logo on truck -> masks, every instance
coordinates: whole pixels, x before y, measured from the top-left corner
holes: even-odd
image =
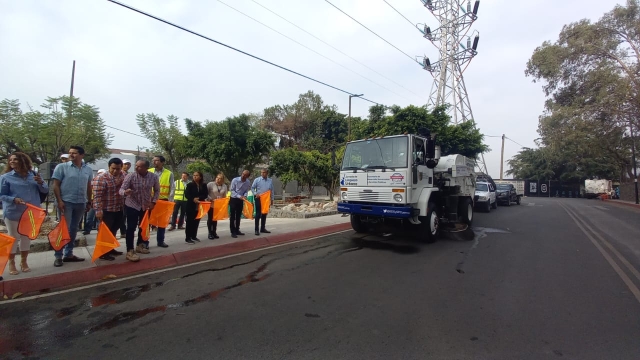
[[[383,212],[383,213],[388,214],[402,214],[404,215],[409,214],[409,211],[397,210],[388,209],[384,209]]]
[[[395,173],[390,176],[391,181],[396,182],[402,182],[402,181],[404,178],[404,176],[400,173]]]

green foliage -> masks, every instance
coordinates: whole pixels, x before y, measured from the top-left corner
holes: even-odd
[[[147,137],[152,144],[154,153],[161,154],[167,158],[167,165],[174,173],[177,172],[178,167],[186,158],[186,136],[183,135],[179,127],[179,118],[173,115],[169,115],[166,120],[152,113],[146,114],[137,114],[136,121],[140,129],[141,133]]]
[[[191,163],[187,164],[186,169],[186,173],[187,171],[190,175],[197,171],[200,172],[205,175],[208,175],[214,178],[217,174],[215,171],[208,163],[201,160],[198,160]]]
[[[98,159],[108,155],[108,147],[111,142],[110,136],[106,131],[103,120],[97,107],[82,103],[79,98],[63,96],[56,98],[47,98],[41,107],[47,112],[35,110],[29,107],[29,111],[25,112],[21,110],[19,101],[6,99],[0,101],[0,162],[5,162],[12,152],[19,151],[26,153],[36,165],[50,161],[57,161],[60,154],[68,152],[70,145],[81,145],[85,150],[85,162],[91,163]]]
[[[187,147],[187,155],[194,158],[203,159],[213,170],[222,172],[229,179],[236,177],[243,168],[252,171],[257,164],[263,163],[274,147],[274,137],[269,133],[256,127],[250,126],[251,117],[242,113],[241,115],[228,118],[220,122],[207,122],[203,124],[189,119],[185,119],[188,134]]]

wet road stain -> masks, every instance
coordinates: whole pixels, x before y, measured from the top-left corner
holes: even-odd
[[[316,314],[309,313],[305,313],[305,317],[312,318],[320,318],[320,315]]]
[[[420,252],[420,248],[416,246],[410,245],[401,244],[390,242],[377,241],[371,240],[357,239],[352,242],[357,245],[359,249],[358,250],[363,248],[375,250],[387,250],[395,253],[404,255],[413,254]]]
[[[85,336],[98,331],[111,329],[117,326],[128,323],[154,313],[163,313],[168,310],[173,309],[178,309],[187,307],[207,301],[217,299],[219,295],[227,291],[244,285],[249,283],[262,281],[268,278],[271,274],[266,274],[260,277],[257,276],[266,270],[267,266],[275,260],[271,260],[263,264],[255,270],[250,273],[238,282],[191,299],[175,303],[147,308],[134,311],[125,312],[118,314],[110,320],[98,325],[92,327],[84,331]]]
[[[473,232],[474,236],[473,237],[473,243],[469,249],[469,250],[465,252],[461,260],[457,265],[455,269],[458,273],[463,274],[465,273],[464,269],[464,265],[470,255],[475,248],[479,245],[480,239],[486,237],[488,233],[509,233],[511,232],[499,229],[476,227],[468,230]],[[469,236],[468,234],[464,236]]]

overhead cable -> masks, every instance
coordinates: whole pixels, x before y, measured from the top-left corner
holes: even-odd
[[[373,31],[348,14],[332,3],[328,0],[325,0],[325,1],[351,19],[363,27],[376,36],[381,39],[394,48],[409,58],[414,62],[420,65],[422,65],[412,57],[391,43]]]
[[[133,11],[151,18],[189,33],[230,49],[255,59],[276,67],[299,76],[320,84],[347,94],[350,95],[356,95],[356,94],[331,85],[300,73],[280,65],[274,63],[259,57],[233,47],[186,28],[140,10],[115,0],[108,0],[108,1]],[[361,97],[361,99],[378,105],[380,103]]]
[[[419,94],[409,89],[392,79],[386,76],[363,63],[330,44],[289,20],[280,15],[274,11],[261,4],[255,0],[251,0],[251,1],[285,21],[314,38],[357,63],[365,67],[371,71],[402,88],[418,97],[422,98]]]
[[[408,22],[413,26],[411,27],[415,27],[415,24],[412,22],[399,11],[388,2],[385,0],[383,0],[384,2],[401,16]]]
[[[320,53],[317,51],[280,32],[260,21],[243,12],[220,0],[216,0],[220,3],[241,14],[271,30],[286,38],[307,49],[324,58],[345,69],[382,88],[388,91],[409,101],[412,100],[380,84],[349,68]]]

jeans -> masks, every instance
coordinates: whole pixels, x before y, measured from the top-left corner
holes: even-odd
[[[185,214],[187,201],[175,201],[175,204],[170,224],[173,227],[177,226],[176,225],[176,221],[178,217],[178,212],[181,212],[180,213],[178,221],[178,227],[184,226],[183,225],[185,218]]]
[[[127,222],[126,237],[126,241],[127,251],[135,249],[133,243],[136,230],[138,230],[138,238],[137,245],[145,243],[140,236],[139,224],[144,214],[144,211],[134,209],[125,205],[125,210]]]
[[[210,234],[217,234],[217,224],[218,222],[213,220],[213,207],[211,207],[208,212],[207,225],[209,235]]]
[[[121,236],[126,236],[126,213],[124,207],[122,211],[122,213],[120,226],[120,232]]]
[[[64,252],[64,257],[69,257],[73,256],[73,250],[79,225],[85,212],[86,204],[82,203],[79,204],[75,203],[64,202],[65,209],[64,214],[65,220],[67,221],[68,229],[71,240],[63,249],[59,251],[55,251],[55,258],[63,258],[63,250]]]
[[[255,231],[257,232],[261,230],[266,230],[265,226],[267,214],[261,214],[261,202],[259,198],[256,198],[255,205]]]
[[[83,232],[84,235],[90,234],[91,230],[93,230],[94,225],[96,225],[96,218],[95,216],[96,212],[95,209],[91,208],[87,213],[86,218],[84,223]],[[97,225],[99,225],[98,221]]]
[[[242,211],[244,204],[242,199],[234,198],[230,198],[230,228],[231,234],[236,234],[240,232],[239,225],[240,227],[240,220],[242,215]]]
[[[124,217],[122,211],[110,212],[104,211],[102,220],[107,227],[108,227],[110,231],[115,237],[117,232]]]
[[[163,244],[165,239],[165,234],[166,230],[167,229],[158,227],[157,229],[156,227],[157,235],[157,243],[158,245]],[[145,242],[144,244],[146,248],[148,248],[149,242]],[[150,214],[154,211],[152,210],[151,209]]]

